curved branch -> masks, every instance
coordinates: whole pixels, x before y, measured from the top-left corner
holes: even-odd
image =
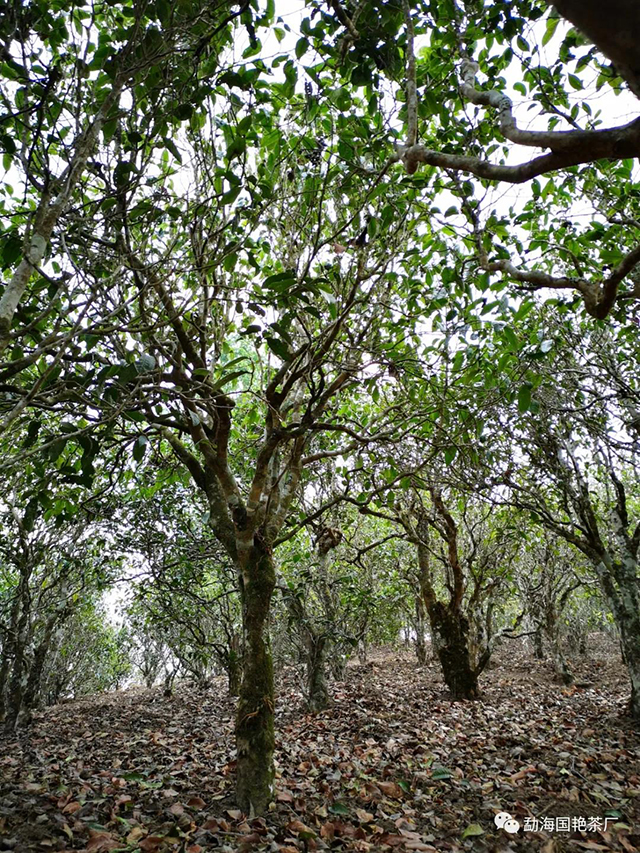
[[[484,179],[516,183],[524,183],[540,175],[572,166],[604,159],[634,158],[640,155],[640,118],[621,126],[596,130],[540,131],[520,130],[514,117],[512,101],[506,94],[497,90],[481,90],[476,87],[476,77],[479,67],[476,62],[466,58],[462,61],[460,92],[469,102],[495,110],[500,131],[507,140],[515,144],[551,150],[519,165],[493,164],[479,157],[449,154],[431,149],[417,143],[417,96],[415,88],[415,61],[412,67],[412,42],[409,16],[408,20],[407,95],[408,129],[406,145],[399,149],[395,159],[402,160],[408,173],[413,174],[421,163],[470,173]]]
[[[478,253],[479,262],[482,268],[488,272],[503,272],[515,281],[528,286],[532,291],[546,288],[555,289],[575,289],[582,295],[586,311],[596,319],[604,319],[611,311],[617,300],[627,299],[640,300],[640,277],[635,280],[633,289],[621,295],[618,294],[619,286],[626,276],[640,264],[640,244],[629,251],[612,271],[608,277],[599,282],[590,281],[581,276],[574,277],[556,276],[541,271],[520,269],[507,259],[489,261],[483,240],[483,235],[477,212],[465,200],[462,207],[472,223],[474,240]]]
[[[510,127],[508,139],[525,145],[552,148],[551,152],[516,165],[494,164],[479,157],[444,153],[420,145],[406,146],[398,150],[394,160],[402,160],[408,173],[413,175],[420,164],[430,165],[473,174],[480,178],[517,184],[524,183],[536,177],[561,169],[605,159],[634,158],[640,156],[640,118],[620,127],[589,131],[579,130],[551,132],[541,131],[521,131],[510,118],[504,101],[512,102],[500,93],[482,92],[481,95],[500,95],[501,121]]]
[[[503,259],[490,262],[481,258],[481,264],[487,272],[501,271],[515,281],[529,285],[534,290],[546,288],[557,289],[575,289],[582,295],[587,312],[596,319],[604,319],[610,312],[618,298],[618,289],[621,282],[640,262],[640,244],[627,254],[606,279],[599,283],[590,281],[583,278],[558,277],[539,271],[518,270],[509,260]],[[640,299],[640,286],[637,282],[630,294],[625,294],[626,298]]]
[[[406,87],[407,115],[407,147],[415,146],[417,142],[418,111],[417,106],[417,82],[414,41],[415,36],[411,12],[408,0],[404,0],[403,5],[407,36],[406,61],[406,76],[407,80]]]

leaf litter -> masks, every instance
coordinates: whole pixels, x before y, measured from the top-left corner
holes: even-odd
[[[234,704],[221,679],[207,689],[179,684],[173,697],[165,697],[161,689],[135,689],[81,699],[42,710],[16,736],[0,738],[0,849],[16,853],[137,851],[159,853],[335,851],[543,851],[637,851],[640,847],[640,737],[625,714],[626,673],[611,651],[600,649],[577,665],[579,687],[563,688],[554,683],[546,663],[534,662],[508,648],[484,676],[481,701],[450,703],[436,664],[419,669],[408,651],[379,650],[367,665],[349,665],[345,682],[333,684],[333,707],[314,716],[306,712],[293,670],[281,674],[277,708],[277,783],[275,800],[266,816],[249,820],[234,804]],[[497,827],[493,817],[505,811],[521,826],[515,835]],[[607,829],[584,822],[607,817]],[[557,829],[569,819],[569,832]]]

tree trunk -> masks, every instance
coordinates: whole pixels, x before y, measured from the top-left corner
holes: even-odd
[[[347,664],[346,656],[334,646],[334,652],[331,657],[330,662],[330,669],[334,680],[339,682],[344,681],[346,669],[346,662]]]
[[[4,632],[4,636],[2,652],[2,659],[0,663],[0,723],[5,720],[6,705],[8,700],[8,694],[9,680],[18,630],[18,624],[20,613],[20,607],[21,601],[18,589],[12,605],[9,623]]]
[[[562,652],[557,614],[554,606],[548,606],[545,614],[544,633],[551,652],[555,674],[560,681],[567,686],[572,684],[574,679],[572,673]]]
[[[621,644],[624,654],[624,661],[628,671],[631,684],[630,713],[635,721],[640,722],[640,612],[630,613],[627,622],[620,625],[621,631]]]
[[[418,663],[421,667],[427,664],[427,654],[425,634],[425,611],[423,602],[421,596],[417,595],[415,599],[415,617],[413,622],[415,633],[415,650]]]
[[[274,741],[274,688],[273,665],[268,630],[270,604],[276,581],[273,559],[266,545],[257,544],[257,533],[253,544],[241,561],[240,586],[243,613],[244,645],[243,671],[236,722],[237,770],[237,798],[239,807],[251,817],[265,813],[272,798],[275,772],[273,763]]]
[[[12,672],[8,687],[8,691],[5,721],[5,729],[10,732],[16,727],[22,705],[27,679],[27,648],[29,644],[31,605],[31,598],[29,588],[30,568],[22,575],[19,590],[19,594],[21,605],[21,612],[18,620],[13,650]]]
[[[23,703],[23,697],[26,689],[27,679],[27,650],[25,637],[20,636],[14,647],[15,653],[11,678],[9,683],[5,722],[5,731],[10,732],[16,728]]]
[[[308,629],[306,645],[307,659],[307,703],[310,711],[316,713],[326,709],[330,703],[329,692],[327,687],[325,671],[325,657],[327,638],[323,635],[317,635]]]
[[[534,657],[538,660],[544,660],[544,651],[542,635],[542,631],[540,627],[537,627],[532,637],[534,653]]]
[[[488,644],[489,639],[485,627],[485,616],[479,603],[476,602],[468,608],[469,618],[469,628],[467,636],[470,663],[472,668],[477,669],[479,663]]]
[[[31,665],[25,690],[23,700],[23,710],[28,711],[32,709],[38,704],[42,676],[46,659],[48,654],[56,623],[56,618],[50,618],[45,628],[44,636],[36,648]]]
[[[603,559],[595,563],[596,569],[605,598],[613,614],[620,633],[620,640],[624,663],[628,671],[631,685],[630,714],[635,721],[640,722],[640,586],[637,579],[638,573],[638,563],[636,555],[622,546],[620,561],[614,560],[609,554],[605,554]],[[624,536],[620,534],[619,538],[626,544]]]
[[[591,40],[598,48],[614,65],[617,73],[625,79],[636,96],[640,98],[640,52],[636,35],[640,27],[640,8],[636,0],[618,0],[605,4],[597,0],[553,0],[553,4],[561,15],[567,19]]]
[[[468,642],[469,625],[467,619],[460,611],[452,610],[439,601],[435,601],[427,608],[433,641],[441,666],[445,682],[454,700],[465,699],[476,699],[478,695],[477,674],[471,663]]]
[[[368,656],[368,647],[367,643],[365,639],[361,638],[357,644],[357,651],[358,655],[359,663],[364,666],[367,662]]]
[[[555,674],[562,684],[568,686],[572,684],[574,679],[573,675],[561,649],[559,638],[549,638],[549,644],[551,651]]]
[[[231,697],[239,696],[242,677],[242,665],[240,649],[241,645],[241,640],[239,636],[234,636],[231,641],[228,654],[227,663],[228,690]]]

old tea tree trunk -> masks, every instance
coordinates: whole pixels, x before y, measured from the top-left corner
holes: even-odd
[[[214,446],[198,423],[192,426],[192,438],[202,454],[201,461],[168,429],[163,433],[178,457],[188,469],[196,483],[206,495],[210,510],[210,526],[234,562],[238,574],[243,620],[243,661],[236,720],[237,777],[236,784],[237,804],[248,816],[265,813],[274,791],[274,687],[273,666],[269,635],[269,615],[276,578],[274,560],[270,542],[286,507],[274,501],[279,510],[275,517],[266,513],[263,491],[271,461],[277,463],[276,447],[282,436],[276,429],[267,438],[258,462],[248,498],[244,500],[226,463],[225,445],[233,402],[227,398],[217,397],[218,447]],[[296,464],[287,485],[293,490],[298,481],[298,466]]]
[[[274,792],[274,689],[273,666],[269,635],[269,617],[272,597],[276,583],[275,563],[272,548],[285,519],[300,480],[302,455],[306,445],[306,431],[296,427],[291,433],[282,427],[278,409],[280,402],[271,383],[266,396],[271,404],[267,415],[265,437],[256,459],[254,474],[245,499],[241,493],[227,462],[227,443],[230,432],[233,401],[216,392],[208,411],[217,427],[205,433],[200,418],[193,418],[190,429],[192,442],[199,452],[200,458],[168,429],[163,430],[163,435],[208,500],[210,525],[236,566],[238,574],[243,618],[243,663],[236,722],[237,772],[236,796],[239,807],[250,817],[266,812]]]
[[[307,706],[310,712],[315,713],[325,710],[331,703],[326,677],[326,660],[332,637],[336,630],[336,609],[329,576],[330,552],[338,546],[342,539],[341,531],[325,526],[319,533],[316,542],[316,553],[317,559],[313,584],[304,596],[281,579],[280,586],[290,619],[290,624],[298,637],[304,660],[306,674],[305,697]]]
[[[441,499],[436,498],[450,523],[438,531],[446,537],[448,558],[453,581],[445,601],[439,600],[433,584],[430,555],[428,523],[425,517],[413,527],[412,536],[418,555],[420,591],[430,626],[433,647],[441,666],[443,677],[453,699],[476,699],[478,695],[478,677],[486,662],[473,666],[469,645],[469,622],[463,611],[464,577],[457,546],[457,529],[451,516],[444,508]]]
[[[429,622],[434,650],[440,663],[444,680],[454,700],[472,700],[478,698],[478,678],[488,662],[491,652],[490,644],[473,656],[470,647],[470,624],[464,609],[464,598],[466,585],[465,572],[459,552],[457,524],[445,505],[441,495],[435,488],[431,488],[432,511],[418,510],[412,517],[408,514],[402,516],[400,520],[417,550],[419,569],[418,579],[421,597]],[[448,592],[442,601],[437,595],[432,576],[430,527],[436,532],[443,543],[448,577],[446,584]]]
[[[581,551],[591,562],[606,602],[611,610],[620,633],[622,650],[631,685],[630,714],[636,722],[640,722],[640,591],[638,557],[640,550],[640,522],[635,505],[628,502],[626,488],[614,465],[615,456],[602,454],[595,472],[604,488],[594,494],[592,483],[581,469],[581,461],[572,441],[568,438],[560,441],[553,435],[536,436],[536,447],[541,447],[545,455],[535,459],[536,464],[554,476],[562,506],[570,511],[564,516],[556,516],[550,511],[546,494],[526,490],[512,482],[513,494],[511,499],[514,505],[537,512],[542,524]],[[603,495],[608,497],[608,506],[604,503]]]
[[[273,558],[269,548],[260,536],[256,536],[249,548],[239,553],[239,571],[245,641],[243,674],[239,694],[236,723],[237,769],[237,791],[241,807],[248,813],[260,813],[265,810],[273,795],[274,773],[273,759],[274,745],[274,688],[273,665],[268,628],[269,611],[276,578]]]

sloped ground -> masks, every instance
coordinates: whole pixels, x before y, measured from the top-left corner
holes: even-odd
[[[86,699],[46,709],[16,740],[0,739],[0,851],[143,851],[147,853],[219,851],[458,851],[544,851],[615,850],[630,853],[640,847],[640,737],[624,715],[628,684],[619,660],[601,646],[578,667],[579,678],[593,685],[566,690],[553,683],[547,665],[534,663],[510,646],[503,650],[500,662],[483,677],[483,700],[473,703],[448,703],[436,666],[419,670],[409,652],[385,651],[374,654],[369,665],[349,667],[346,683],[334,685],[335,705],[316,717],[305,714],[291,673],[283,677],[278,702],[278,798],[266,819],[247,820],[233,807],[233,702],[226,697],[222,683],[205,692],[181,686],[170,699],[157,690],[134,690]],[[515,835],[495,826],[494,815],[507,811],[522,825]]]

